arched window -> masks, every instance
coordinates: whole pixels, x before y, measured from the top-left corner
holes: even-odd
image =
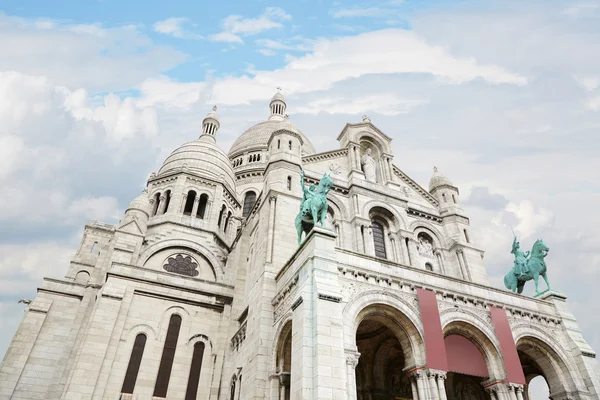
[[[183,214],[186,215],[191,215],[192,211],[193,211],[193,207],[196,196],[196,192],[192,190],[190,190],[187,195],[186,202],[184,208]]]
[[[181,324],[182,318],[178,315],[175,314],[171,316],[161,359],[153,396],[156,397],[166,397],[171,373]]]
[[[129,362],[126,372],[125,377],[121,391],[123,393],[132,394],[134,390],[143,354],[147,338],[145,334],[138,334],[135,339]]]
[[[431,263],[427,262],[428,263],[425,263],[426,270],[431,271],[433,271],[433,265]]]
[[[452,198],[454,203],[456,204],[457,202],[454,194],[452,194]]]
[[[282,141],[278,140],[277,143],[277,149],[281,149],[280,148],[281,143],[280,142]]]
[[[292,183],[292,179],[291,176],[288,176],[287,179],[287,189],[290,190],[291,190]]]
[[[197,218],[204,219],[208,200],[208,195],[206,194],[202,194],[199,199],[199,203],[196,215]]]
[[[167,190],[167,191],[165,194],[165,205],[164,209],[163,214],[167,212],[168,211],[169,203],[170,205],[171,195],[172,195],[171,190]]]
[[[227,232],[228,227],[232,216],[232,212],[230,211],[229,211],[226,218],[224,228],[223,226],[223,231],[226,232]]]
[[[242,375],[239,376],[238,393],[238,400],[241,399],[242,380]]]
[[[200,376],[205,346],[203,342],[197,342],[194,346],[192,360],[186,393],[185,400],[196,400],[199,383]]]
[[[247,217],[250,213],[255,203],[256,199],[256,193],[253,191],[248,191],[245,196],[244,200],[242,217]]]
[[[96,252],[96,247],[98,244],[98,242],[94,242],[91,248],[90,254],[91,252],[92,254]]]
[[[445,193],[442,193],[443,202],[445,202],[443,203],[447,202],[446,196]]]
[[[236,383],[236,379],[235,375],[232,379],[232,381],[230,389],[230,400],[235,400]]]
[[[372,221],[372,229],[375,252],[376,257],[387,258],[384,233],[384,227],[380,222],[376,221]]]
[[[161,196],[160,192],[157,192],[154,196],[154,206],[152,214],[153,216],[157,214],[160,200],[160,196]]]
[[[467,243],[470,243],[470,241],[468,233],[466,229],[463,230],[465,238],[465,239]]]
[[[222,226],[223,220],[223,216],[226,209],[225,205],[223,205],[220,211],[218,221],[218,227],[220,228]]]
[[[292,150],[292,141],[289,141],[289,150]]]

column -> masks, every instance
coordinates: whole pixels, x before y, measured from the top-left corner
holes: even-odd
[[[524,400],[523,393],[524,387],[521,385],[515,385],[516,387],[516,392],[517,400]]]
[[[517,400],[516,390],[515,389],[514,385],[513,385],[509,383],[507,386],[509,397],[510,400]]]
[[[392,257],[393,261],[400,263],[400,258],[397,250],[396,243],[395,234],[391,233],[388,233],[389,240],[393,258]]]
[[[364,241],[362,235],[362,231],[361,229],[362,225],[358,223],[357,222],[355,226],[356,246],[356,251],[359,252],[364,252],[364,245],[363,247]]]
[[[389,168],[390,181],[394,182],[395,180],[395,175],[393,169],[393,167],[390,156],[389,158],[388,156],[387,160],[388,170]]]
[[[268,398],[271,400],[278,400],[279,398],[279,375],[275,373],[272,373],[269,378],[270,385],[269,390],[270,388],[270,394]]]
[[[437,376],[437,381],[439,393],[439,396],[440,400],[447,400],[446,392],[445,387],[446,372],[440,371],[438,371]]]
[[[383,183],[387,182],[389,179],[389,170],[387,162],[387,158],[384,154],[380,159],[380,169],[382,173],[382,177]]]
[[[355,215],[360,215],[360,210],[359,208],[358,195],[356,194],[353,195],[353,200]]]
[[[407,242],[406,237],[400,236],[401,244],[403,251],[404,256],[405,254],[405,265],[411,265],[412,259],[411,261],[410,253]]]
[[[269,222],[268,229],[267,254],[267,261],[268,263],[272,262],[273,242],[274,238],[275,218],[276,197],[272,195],[269,199]]]
[[[211,212],[212,201],[211,200],[207,200],[206,208],[205,210],[204,219],[208,221],[209,224],[210,222],[211,216],[210,212]]]
[[[408,245],[408,251],[411,263],[411,266],[423,269],[423,266],[421,266],[417,265],[417,260],[419,260],[417,247],[416,246],[416,242],[413,238],[409,238]]]
[[[462,249],[457,249],[456,252],[456,254],[459,266],[460,272],[462,279],[466,280],[466,274],[463,262],[462,255]]]
[[[411,379],[410,379],[412,395],[413,396],[413,400],[420,400],[418,392],[417,384],[416,384],[415,380]]]
[[[341,236],[340,223],[337,221],[335,221],[333,225],[334,225],[334,231],[336,234],[336,247],[341,247]]]
[[[360,353],[354,351],[350,351],[346,350],[346,361],[347,383],[347,400],[357,400],[356,376],[355,369],[359,361]]]
[[[464,267],[466,274],[466,278],[470,281],[472,281],[470,271],[466,257],[463,249],[460,249],[460,254],[462,258]]]
[[[354,151],[354,147],[351,145],[348,149],[349,156],[350,160],[350,169],[352,170],[356,164],[355,158],[356,156]]]
[[[426,386],[425,375],[422,370],[418,370],[411,373],[410,376],[416,383],[417,388],[418,398],[420,400],[428,400],[428,396],[426,396]]]
[[[442,253],[440,249],[436,249],[435,251],[435,255],[437,259],[440,270],[441,273],[445,273],[445,270],[443,262]]]
[[[427,371],[428,382],[429,380],[430,398],[432,400],[439,400],[439,392],[436,380],[436,372],[432,370]]]
[[[286,400],[286,392],[289,390],[290,386],[290,373],[281,372],[279,375],[280,393],[279,399],[282,400]]]
[[[187,199],[188,194],[186,192],[182,197],[182,201],[180,205],[180,212],[183,213],[185,209],[185,206]]]
[[[167,204],[165,200],[166,200],[166,198],[164,194],[161,194],[160,198],[159,199],[159,208],[157,214],[164,214],[166,205]]]
[[[196,218],[197,212],[199,205],[200,200],[200,196],[198,194],[194,200],[191,214],[192,218]]]
[[[368,225],[363,225],[365,253],[370,256],[375,256],[374,242],[373,239],[372,230],[370,226]]]
[[[355,163],[354,168],[360,171],[362,171],[361,164],[361,159],[360,152],[358,146],[355,145],[354,147],[355,159]]]
[[[164,203],[164,197],[162,194],[159,198],[156,210],[156,214],[154,215],[159,215],[161,213],[161,209]]]

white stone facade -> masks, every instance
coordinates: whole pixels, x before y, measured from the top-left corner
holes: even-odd
[[[156,174],[152,174],[144,192],[132,202],[123,219],[115,226],[93,221],[86,224],[81,244],[63,280],[46,279],[29,305],[0,368],[0,399],[359,399],[417,399],[421,400],[484,399],[527,399],[527,387],[508,380],[501,346],[490,317],[490,307],[502,308],[506,312],[527,383],[538,374],[546,377],[553,400],[600,399],[600,370],[595,353],[583,338],[564,296],[551,291],[537,300],[490,287],[483,261],[484,252],[473,242],[468,219],[461,207],[458,187],[436,170],[426,191],[394,165],[391,140],[365,117],[361,123],[347,124],[339,135],[340,148],[317,154],[308,140],[287,118],[285,99],[278,92],[269,105],[270,119],[247,130],[226,155],[214,141],[221,123],[215,109],[204,120],[202,137],[175,150]],[[475,345],[485,363],[485,376],[472,376],[429,368],[417,288],[434,290],[443,334],[462,336]],[[303,193],[299,182],[303,167],[307,184],[316,183],[328,172],[335,184],[328,196],[330,208],[325,228],[315,228],[299,248],[294,223]],[[144,335],[138,368],[133,362],[139,335]]]

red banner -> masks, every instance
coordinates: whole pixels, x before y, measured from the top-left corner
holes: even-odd
[[[446,351],[439,312],[436,299],[435,293],[428,290],[417,288],[417,293],[423,325],[426,357],[427,366],[430,368],[444,371],[448,370]]]
[[[490,307],[492,320],[500,345],[504,362],[507,375],[506,380],[511,383],[521,384],[524,385],[526,383],[521,363],[519,359],[516,347],[506,313],[502,308]]]

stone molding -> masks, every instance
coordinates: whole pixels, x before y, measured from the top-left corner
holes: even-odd
[[[410,187],[418,193],[422,195],[426,200],[436,207],[440,206],[435,198],[427,191],[405,174],[397,167],[392,165],[393,173],[397,176],[403,181]]]
[[[302,163],[309,163],[327,160],[347,156],[348,154],[348,148],[333,150],[331,151],[320,153],[304,156],[302,158]]]
[[[407,215],[421,219],[434,222],[440,224],[442,223],[443,219],[440,217],[420,210],[414,209],[409,207],[408,209],[407,207]]]

